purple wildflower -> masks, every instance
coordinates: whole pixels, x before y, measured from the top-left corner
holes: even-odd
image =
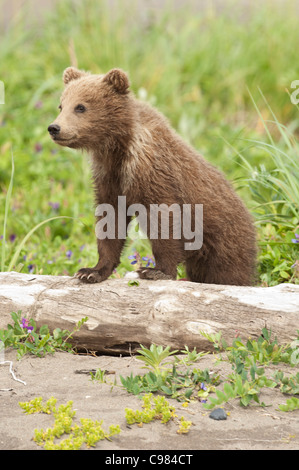
[[[151,263],[152,263],[152,264],[155,268],[155,261],[153,257],[145,256],[141,258],[143,259],[141,260],[147,261],[146,267],[149,267]]]
[[[205,391],[207,390],[207,388],[204,383],[201,383],[200,386],[201,389]]]
[[[295,237],[297,238],[293,239],[292,240],[293,243],[298,243],[299,245],[299,234],[295,233]]]
[[[23,329],[27,329],[27,331],[31,331],[33,330],[33,326],[30,326],[29,324],[29,320],[23,317],[21,321],[22,324],[21,325]]]
[[[132,255],[130,255],[129,254],[128,259],[132,259],[134,260],[130,263],[133,265],[137,263],[139,260],[140,262],[140,256],[138,252],[136,252]]]
[[[34,147],[36,153],[37,151],[37,153],[41,152],[43,147],[42,147],[41,143],[36,143]]]
[[[28,268],[29,273],[32,273],[34,271],[35,265],[34,264],[30,264],[29,263]]]
[[[72,251],[71,250],[67,250],[66,253],[67,258],[69,258],[70,259],[72,255]]]
[[[34,107],[36,108],[34,109],[38,109],[42,108],[43,104],[44,103],[40,100],[36,102]]]
[[[11,234],[9,237],[9,241],[12,242],[14,242],[16,238],[16,235],[15,234]]]
[[[59,209],[60,205],[60,203],[58,202],[49,202],[49,206],[51,206],[53,210],[57,210],[56,211]]]

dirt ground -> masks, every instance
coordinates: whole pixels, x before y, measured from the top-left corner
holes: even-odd
[[[103,429],[107,430],[110,424],[119,424],[122,432],[111,439],[97,442],[96,449],[104,451],[114,451],[141,450],[173,450],[178,452],[204,450],[292,450],[299,449],[299,410],[286,413],[278,410],[278,404],[285,403],[286,399],[278,390],[266,389],[261,398],[269,407],[250,406],[243,409],[236,400],[223,406],[228,415],[227,420],[217,421],[210,419],[209,413],[199,401],[191,402],[187,408],[183,408],[181,403],[170,399],[171,404],[175,406],[178,417],[166,424],[156,421],[146,424],[141,427],[135,424],[128,426],[125,419],[125,408],[141,409],[142,401],[122,388],[117,386],[112,389],[109,385],[91,381],[90,376],[86,371],[100,368],[109,371],[108,380],[120,382],[118,374],[125,376],[143,372],[141,361],[133,357],[85,356],[59,352],[42,358],[26,356],[17,362],[15,351],[5,351],[5,361],[13,361],[13,368],[16,378],[23,380],[27,385],[14,380],[9,371],[9,364],[0,364],[0,408],[1,412],[0,429],[0,450],[41,450],[32,439],[34,430],[53,426],[54,420],[53,415],[39,414],[26,415],[17,403],[31,400],[36,397],[43,397],[44,402],[52,396],[58,399],[57,405],[72,400],[76,415],[73,422],[78,422],[81,417],[103,420]],[[231,371],[231,366],[223,361],[217,363],[211,354],[202,358],[195,366],[201,369],[207,368],[223,376]],[[182,415],[193,423],[188,434],[177,434],[178,420]]]

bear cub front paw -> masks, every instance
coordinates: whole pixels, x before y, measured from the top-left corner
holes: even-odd
[[[96,283],[101,282],[106,279],[106,278],[102,276],[98,269],[91,268],[81,268],[75,275],[75,277],[86,283]]]

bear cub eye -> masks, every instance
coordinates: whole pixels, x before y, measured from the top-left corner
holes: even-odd
[[[80,113],[82,113],[86,111],[86,109],[84,105],[80,104],[79,104],[75,107],[74,111],[75,109],[75,112]]]

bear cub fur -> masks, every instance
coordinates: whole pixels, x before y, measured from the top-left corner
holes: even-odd
[[[156,264],[155,268],[139,268],[139,277],[146,279],[176,279],[178,263],[184,263],[188,279],[195,282],[234,285],[251,285],[255,278],[256,248],[255,229],[248,211],[225,177],[190,146],[173,130],[164,116],[147,104],[136,99],[130,90],[128,75],[120,69],[114,69],[103,75],[95,75],[69,66],[63,73],[65,88],[62,94],[59,117],[47,128],[53,140],[59,145],[88,150],[92,157],[92,169],[96,204],[111,204],[115,209],[115,225],[118,225],[118,196],[126,196],[126,208],[133,204],[143,204],[149,217],[151,205],[190,205],[192,212],[191,226],[195,229],[193,210],[197,204],[203,204],[202,244],[200,249],[190,250],[185,249],[185,236],[175,237],[171,228],[172,218],[169,212],[169,238],[161,237],[161,223],[159,222],[159,236],[151,239],[152,249]],[[76,275],[81,280],[89,283],[100,282],[108,278],[119,263],[125,239],[118,237],[97,240],[99,259],[95,267],[80,269]],[[125,219],[128,226],[130,219],[126,211]]]

